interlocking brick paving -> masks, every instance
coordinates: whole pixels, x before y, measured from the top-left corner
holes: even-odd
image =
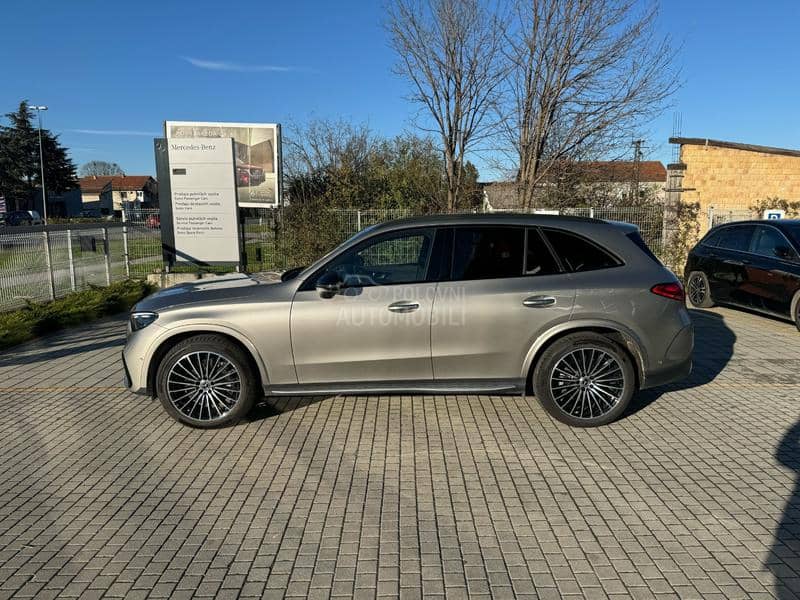
[[[129,394],[120,387],[124,321],[116,318],[0,354],[0,597],[277,597],[528,598],[575,597],[793,598],[800,589],[800,335],[793,325],[729,309],[692,311],[697,327],[696,369],[688,382],[643,393],[624,419],[599,429],[573,429],[552,421],[533,399],[504,396],[426,396],[332,397],[266,400],[245,423],[215,431],[193,430],[170,420],[157,402]]]

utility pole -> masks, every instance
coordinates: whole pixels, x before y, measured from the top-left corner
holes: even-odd
[[[634,152],[633,169],[630,190],[630,202],[637,202],[639,197],[640,177],[640,171],[643,145],[645,141],[640,139],[632,141],[632,145],[634,148]]]
[[[43,158],[42,133],[41,112],[48,110],[48,107],[43,105],[36,105],[28,107],[37,111],[38,119],[38,137],[39,149],[40,167],[42,192],[43,208],[43,220],[45,225],[47,225],[47,205],[45,181],[45,172]]]

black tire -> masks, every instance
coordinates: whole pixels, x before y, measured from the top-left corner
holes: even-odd
[[[706,274],[700,271],[694,271],[689,274],[686,284],[686,294],[693,307],[700,308],[710,308],[715,306],[711,296],[711,288]]]
[[[792,302],[792,306],[794,307],[794,312],[793,319],[794,317],[794,322],[799,332],[800,330],[800,292],[798,292]]]
[[[571,426],[582,427],[594,427],[609,423],[617,419],[627,408],[636,388],[634,367],[628,354],[617,344],[606,336],[591,332],[582,332],[565,336],[548,347],[539,359],[532,374],[532,380],[535,396],[552,417]],[[588,376],[578,378],[578,371],[573,375],[572,360],[576,360],[578,369]],[[586,366],[586,361],[597,365],[594,370]],[[581,356],[585,367],[581,369]]]
[[[214,428],[235,422],[246,416],[262,393],[259,376],[250,356],[237,345],[223,336],[211,334],[201,334],[182,340],[169,350],[159,365],[156,377],[157,395],[165,409],[174,419],[191,426],[201,428]],[[187,401],[186,394],[194,394]]]

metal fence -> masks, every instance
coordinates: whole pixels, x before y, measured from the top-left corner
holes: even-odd
[[[63,227],[53,226],[46,228],[25,228],[18,231],[0,230],[0,311],[24,306],[27,301],[47,301],[63,296],[70,292],[86,289],[91,286],[104,286],[127,277],[123,229],[118,224]]]
[[[708,210],[707,214],[708,218],[708,228],[725,223],[736,221],[750,220],[758,217],[749,209],[715,209],[712,205]]]
[[[26,301],[47,301],[93,286],[103,286],[127,277],[142,278],[165,269],[162,257],[160,218],[158,209],[137,209],[125,212],[121,223],[107,223],[51,226],[46,228],[14,228],[0,229],[0,311],[25,306]],[[267,209],[249,213],[243,220],[243,238],[247,270],[252,272],[284,269],[301,264],[293,251],[293,243],[301,233],[287,221],[286,209]],[[658,256],[662,253],[666,236],[664,207],[658,205],[646,207],[588,208],[569,208],[561,210],[563,214],[629,222],[638,226],[645,241]],[[376,223],[413,215],[408,209],[330,209],[312,218],[326,223],[327,242],[335,244]],[[198,271],[198,267],[191,265],[176,265],[171,268],[177,271]],[[207,267],[202,270],[222,272],[232,270],[224,267]]]

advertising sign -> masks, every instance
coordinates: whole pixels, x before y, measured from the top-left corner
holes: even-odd
[[[184,138],[167,139],[167,153],[169,164],[169,186],[171,201],[172,244],[176,261],[204,264],[238,263],[240,258],[240,247],[237,196],[234,174],[234,143],[232,139]]]
[[[235,168],[239,205],[243,207],[276,207],[280,202],[280,126],[275,124],[229,123],[165,121],[165,132],[167,139],[178,138],[233,138],[235,151]]]

